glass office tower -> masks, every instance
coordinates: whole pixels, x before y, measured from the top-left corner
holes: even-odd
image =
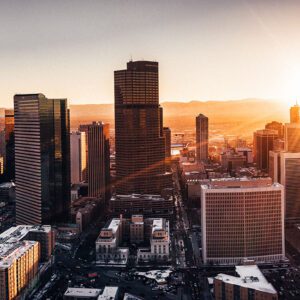
[[[16,220],[17,224],[50,224],[59,221],[67,221],[70,207],[70,168],[69,113],[66,99],[48,99],[42,94],[28,94],[26,95],[15,95],[14,99],[15,117],[15,154],[16,176]]]
[[[141,193],[155,194],[159,194],[163,188],[168,187],[171,179],[170,174],[166,172],[165,153],[165,137],[163,136],[162,117],[162,109],[159,104],[158,67],[158,63],[149,61],[131,61],[127,63],[127,69],[123,70],[115,71],[114,75],[115,87],[115,129],[116,151],[116,190],[117,194]]]

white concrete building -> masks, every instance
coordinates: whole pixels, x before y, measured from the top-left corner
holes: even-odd
[[[108,223],[105,227],[101,229],[100,233],[96,241],[96,259],[98,264],[126,264],[129,254],[129,248],[118,247],[122,240],[122,219],[115,218],[108,222]]]
[[[137,255],[138,261],[142,262],[143,261],[168,261],[170,252],[169,253],[170,241],[170,232],[169,221],[162,218],[152,219],[152,227],[150,241],[150,248],[139,248]]]
[[[71,183],[73,184],[82,182],[86,180],[86,137],[85,132],[72,132],[70,135],[70,151],[71,173]]]

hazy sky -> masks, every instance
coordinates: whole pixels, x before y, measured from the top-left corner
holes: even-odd
[[[143,59],[160,61],[160,101],[180,101],[222,99],[233,99],[250,97],[274,98],[293,101],[300,97],[300,0],[277,0],[181,0],[124,1],[102,0],[50,0],[0,0],[0,106],[11,106],[14,93],[42,92],[49,97],[67,97],[71,103],[113,103],[113,70],[124,69],[129,58],[136,60]]]

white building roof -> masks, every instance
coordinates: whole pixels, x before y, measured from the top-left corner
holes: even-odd
[[[120,225],[121,221],[120,219],[114,218],[113,218],[107,227],[103,229],[111,229],[113,233],[116,233],[117,230]]]
[[[77,288],[69,287],[65,293],[64,295],[70,297],[95,297],[99,296],[102,290],[100,289],[81,288]]]
[[[277,293],[273,286],[266,279],[262,273],[256,265],[247,265],[243,266],[236,266],[236,271],[240,277],[231,276],[231,275],[222,274],[218,274],[215,278],[221,280],[225,283],[229,283],[235,285],[241,286],[242,287],[249,288],[263,292],[272,294],[276,294]]]
[[[47,232],[51,231],[51,226],[49,225],[44,225],[40,226],[38,225],[34,226],[28,225],[20,225],[12,227],[0,234],[0,244],[5,243],[14,243],[23,239],[30,231],[33,232]]]
[[[99,294],[98,300],[113,300],[117,298],[118,292],[118,287],[114,286],[106,286],[104,289],[102,294],[100,296]]]
[[[11,243],[6,243],[0,244],[0,269],[4,268],[4,269],[9,267],[15,260],[19,258],[23,255],[34,245],[38,243],[39,242],[33,241],[17,241],[19,242]]]

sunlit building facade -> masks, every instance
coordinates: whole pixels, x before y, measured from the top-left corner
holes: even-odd
[[[254,160],[257,164],[257,168],[263,171],[268,171],[269,165],[269,151],[272,151],[274,147],[274,142],[278,137],[278,132],[275,130],[265,129],[263,130],[259,130],[255,132],[254,131],[253,146],[253,150]]]
[[[70,150],[71,172],[71,183],[74,184],[79,183],[85,181],[86,177],[86,136],[85,132],[80,132],[76,131],[78,132],[72,132],[70,136]]]

